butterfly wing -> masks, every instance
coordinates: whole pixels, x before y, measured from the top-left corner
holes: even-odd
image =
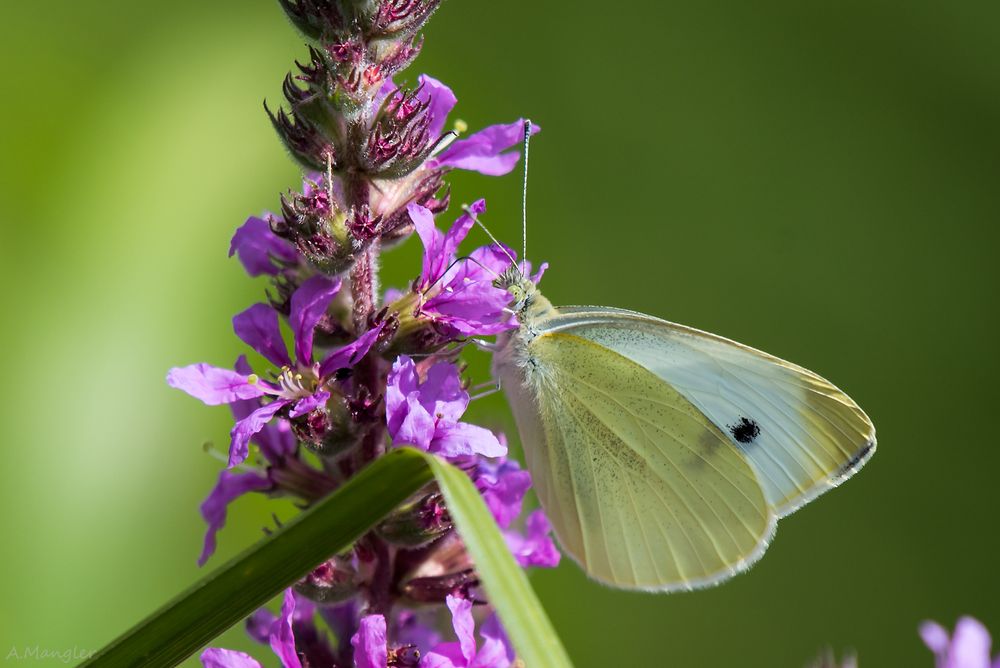
[[[856,472],[874,452],[876,443],[874,427],[865,413],[847,395],[821,377],[801,367],[724,338],[629,311],[597,307],[558,308],[558,315],[545,321],[545,331],[569,333],[621,354],[665,381],[715,424],[747,458],[762,484],[769,503],[778,517],[787,515]]]
[[[673,387],[644,366],[602,344],[568,332],[550,332],[530,339],[513,360],[500,361],[498,368],[518,423],[536,492],[564,549],[595,579],[616,587],[665,591],[709,585],[722,580],[749,566],[764,550],[776,522],[753,467],[722,430]]]

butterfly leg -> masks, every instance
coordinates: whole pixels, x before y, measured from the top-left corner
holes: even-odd
[[[494,382],[485,382],[469,388],[477,393],[470,397],[470,401],[486,397],[501,391],[501,383],[499,379]]]
[[[467,340],[481,350],[487,351],[492,353],[497,351],[498,347],[496,343],[484,339],[476,338],[472,338]]]

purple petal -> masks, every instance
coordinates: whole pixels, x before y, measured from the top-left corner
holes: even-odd
[[[270,463],[277,463],[295,452],[297,446],[297,442],[287,421],[279,419],[267,425],[253,437],[252,442],[257,444]],[[257,400],[235,401],[230,406],[236,420],[241,420],[247,417],[261,406]],[[237,360],[234,368],[240,373],[247,375],[253,373],[247,361],[245,356],[241,355]]]
[[[977,620],[968,616],[964,616],[957,622],[948,655],[948,660],[946,664],[949,668],[990,668],[990,654],[991,640],[990,635],[985,626]]]
[[[395,416],[395,429],[390,429],[390,434],[394,445],[410,445],[426,451],[430,449],[435,432],[435,420],[419,402],[418,393],[414,392],[407,396],[405,408]]]
[[[532,283],[537,285],[541,280],[544,274],[549,267],[549,263],[543,262],[539,267],[537,272],[529,277]],[[524,270],[526,274],[530,274],[531,268],[529,263],[525,263],[525,268]]]
[[[257,398],[265,394],[260,383],[250,381],[249,376],[203,363],[199,363],[183,367],[175,367],[168,372],[166,381],[169,386],[183,391],[209,405],[216,405]]]
[[[271,483],[268,478],[254,471],[242,473],[235,473],[229,470],[221,471],[215,486],[200,507],[201,513],[208,526],[204,540],[203,550],[197,564],[202,567],[216,549],[216,533],[225,525],[227,508],[228,504],[245,493],[267,489],[271,487]]]
[[[420,668],[466,668],[467,664],[463,655],[462,657],[462,647],[456,642],[446,642],[434,646],[434,649],[420,657]]]
[[[919,633],[925,644],[936,656],[939,662],[943,660],[946,654],[949,643],[949,635],[945,628],[933,621],[926,621],[919,626]]]
[[[426,611],[419,613],[409,610],[401,609],[397,614],[396,624],[395,641],[400,644],[413,644],[423,653],[440,642],[441,637],[439,632],[433,628],[431,622],[425,623],[422,617],[434,611]]]
[[[478,454],[488,457],[499,457],[507,454],[507,448],[500,442],[492,431],[469,423],[461,422],[453,424],[444,424],[439,421],[429,450],[443,457],[452,458]]]
[[[361,619],[359,629],[351,639],[351,643],[354,650],[354,660],[356,668],[387,668],[388,656],[385,618],[381,615],[368,615]]]
[[[250,276],[254,277],[262,274],[275,275],[280,273],[281,267],[279,263],[294,264],[298,262],[298,254],[291,244],[273,233],[267,221],[256,217],[249,217],[243,225],[237,229],[232,238],[229,253],[230,258],[236,254]]]
[[[439,362],[428,371],[426,379],[420,389],[420,400],[422,405],[433,415],[438,419],[456,421],[464,414],[470,399],[469,394],[462,388],[458,370],[454,364],[447,362]]]
[[[324,390],[320,390],[310,396],[300,399],[289,412],[289,418],[295,418],[308,413],[325,404],[330,397],[330,393]]]
[[[364,333],[352,343],[330,352],[320,364],[319,373],[320,378],[329,378],[339,369],[353,367],[365,357],[376,342],[385,325],[384,321],[373,328]]]
[[[271,629],[277,618],[271,611],[266,608],[259,608],[246,620],[245,627],[248,635],[257,642],[264,644],[268,643]]]
[[[243,462],[249,454],[249,442],[252,437],[263,429],[279,410],[290,402],[286,400],[276,400],[256,410],[245,418],[236,422],[231,432],[231,441],[228,466],[233,467]]]
[[[257,661],[247,654],[239,651],[217,648],[208,648],[200,655],[200,659],[204,668],[261,668],[261,664]]]
[[[550,535],[550,525],[542,510],[538,509],[532,512],[527,518],[525,536],[514,532],[505,532],[505,539],[519,565],[523,567],[554,567],[559,564],[561,556]]]
[[[458,642],[445,642],[437,645],[429,652],[421,657],[419,664],[419,668],[466,668],[467,664]]]
[[[442,234],[435,226],[433,216],[429,210],[416,204],[410,204],[407,210],[424,247],[423,263],[419,286],[425,290],[444,275],[453,259],[460,243],[466,237],[474,222],[473,216],[468,213],[461,215],[446,234]],[[485,211],[485,200],[479,199],[468,208],[475,216]]]
[[[281,335],[277,313],[270,306],[258,303],[233,317],[233,328],[238,337],[276,366],[281,367],[291,367],[292,363],[288,356],[286,345]]]
[[[455,106],[457,99],[450,88],[438,80],[426,74],[421,74],[418,79],[421,88],[418,99],[429,103],[427,112],[430,116],[430,122],[428,128],[429,135],[434,140],[441,135],[448,115]]]
[[[484,641],[477,654],[476,661],[471,665],[475,668],[507,668],[514,662],[515,654],[505,632],[495,612],[481,625],[480,634]]]
[[[319,613],[321,617],[327,625],[335,638],[341,643],[346,639],[354,635],[357,628],[357,613],[358,603],[354,598],[334,606],[320,606]]]
[[[284,668],[302,668],[295,646],[295,640],[292,627],[292,621],[295,608],[295,600],[294,591],[290,588],[285,590],[283,602],[280,615],[272,627],[270,638],[270,644],[273,651],[281,660]]]
[[[400,355],[393,363],[387,378],[387,391],[386,395],[387,419],[390,431],[397,429],[393,425],[402,419],[406,406],[406,397],[411,393],[417,391],[419,382],[415,364],[408,355]]]
[[[422,288],[426,288],[439,278],[448,262],[447,255],[443,252],[444,236],[435,226],[433,215],[427,208],[411,202],[407,208],[407,212],[424,247],[423,260],[421,275],[418,283]]]
[[[520,514],[524,495],[531,485],[531,477],[529,472],[521,470],[516,461],[507,460],[494,468],[487,464],[481,464],[477,473],[477,485],[487,506],[502,529],[507,529]]]
[[[341,279],[333,279],[323,275],[316,275],[301,284],[291,297],[289,322],[294,335],[296,356],[299,363],[309,366],[312,362],[312,348],[315,328],[326,312],[328,306],[341,287]]]
[[[387,424],[390,435],[394,441],[409,411],[409,395],[417,392],[419,383],[415,365],[411,358],[405,355],[400,355],[393,363],[387,378],[386,401],[386,410]]]
[[[485,175],[497,176],[509,173],[518,162],[520,155],[517,151],[502,153],[523,141],[524,121],[522,119],[509,124],[489,126],[465,139],[455,141],[435,159],[439,165],[477,171]],[[540,127],[532,125],[532,134],[538,133]]]
[[[468,664],[476,657],[476,643],[474,637],[474,620],[471,612],[472,608],[472,601],[458,596],[448,595],[446,599],[446,603],[452,615],[452,623],[461,648],[461,652]]]

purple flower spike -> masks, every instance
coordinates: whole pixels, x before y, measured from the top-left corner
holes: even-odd
[[[201,513],[208,526],[204,540],[203,550],[197,564],[202,567],[214,552],[216,547],[216,534],[225,525],[227,509],[229,503],[246,493],[253,491],[261,491],[271,487],[271,483],[266,477],[254,471],[242,473],[235,473],[229,470],[222,470],[220,474],[217,483],[205,501],[201,504]]]
[[[351,639],[351,644],[354,649],[354,660],[356,668],[387,668],[388,660],[388,655],[386,629],[386,622],[384,616],[376,614],[363,617],[358,630]]]
[[[280,615],[272,627],[270,638],[270,644],[273,651],[281,660],[284,668],[302,668],[296,649],[292,625],[296,604],[294,592],[291,588],[285,590],[283,602]]]
[[[231,241],[229,256],[236,254],[250,276],[255,277],[263,274],[278,275],[284,265],[293,265],[299,262],[299,255],[290,243],[274,234],[267,221],[257,217],[249,217],[243,225],[237,229]]]
[[[935,668],[992,668],[1000,668],[1000,655],[994,658],[992,664],[990,658],[991,640],[989,632],[981,622],[969,616],[964,616],[957,621],[954,634],[950,639],[946,629],[934,622],[924,622],[920,628],[920,634],[925,643],[935,655]]]
[[[174,368],[169,371],[166,379],[168,385],[181,390],[209,405],[216,405],[257,398],[264,395],[263,387],[258,382],[252,382],[249,376],[233,371],[216,367],[203,363],[199,363],[184,367]]]
[[[550,535],[551,527],[542,509],[537,509],[528,516],[525,526],[525,534],[509,531],[504,533],[505,540],[518,563],[521,567],[539,567],[550,568],[558,566],[561,556]]]
[[[485,175],[496,176],[507,174],[515,167],[521,155],[518,151],[505,152],[521,143],[524,135],[524,118],[512,123],[490,126],[464,139],[456,141],[434,159],[437,165],[476,171]],[[532,135],[540,131],[540,127],[532,124]]]
[[[421,385],[413,360],[406,356],[400,356],[393,365],[388,378],[386,401],[387,421],[389,432],[395,444],[409,444],[446,458],[452,458],[478,454],[490,457],[506,455],[506,449],[491,431],[459,420],[469,403],[469,395],[461,386],[457,369],[449,362],[439,362],[428,371],[426,381]]]
[[[200,659],[204,668],[262,668],[260,663],[245,653],[239,651],[216,648],[208,648],[200,655]]]
[[[288,367],[292,366],[280,329],[278,315],[271,307],[265,304],[257,303],[233,317],[233,328],[238,337],[277,367]]]
[[[445,599],[452,614],[453,625],[458,641],[442,643],[436,646],[421,659],[419,668],[508,668],[511,664],[513,656],[502,630],[494,616],[484,624],[480,634],[484,640],[482,647],[478,649],[474,636],[474,621],[471,611],[473,602],[460,597],[450,595]]]
[[[304,282],[291,297],[289,322],[293,331],[295,342],[295,352],[298,362],[307,366],[312,364],[312,351],[315,328],[326,312],[328,306],[341,287],[341,279],[332,279],[323,275],[316,275]]]

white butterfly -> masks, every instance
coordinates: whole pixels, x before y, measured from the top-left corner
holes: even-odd
[[[519,329],[500,338],[493,367],[514,412],[534,486],[562,546],[592,578],[615,587],[661,591],[688,589],[718,583],[745,569],[761,556],[775,530],[776,521],[851,476],[872,456],[876,444],[873,424],[856,403],[832,384],[808,370],[721,337],[626,310],[598,307],[553,307],[527,278],[509,271],[497,283],[514,294]]]
[[[828,381],[801,367],[724,338],[631,311],[604,307],[554,307],[523,274],[510,253],[511,267],[494,284],[511,292],[519,329],[497,337],[492,368],[512,407],[537,495],[562,546],[592,578],[615,587],[661,591],[685,590],[716,584],[748,568],[764,553],[778,520],[850,477],[873,455],[876,445],[874,425],[856,403]],[[524,135],[524,212],[526,208],[527,161],[531,122],[526,121]],[[500,248],[505,248],[473,217]],[[523,221],[526,247],[526,212]]]

